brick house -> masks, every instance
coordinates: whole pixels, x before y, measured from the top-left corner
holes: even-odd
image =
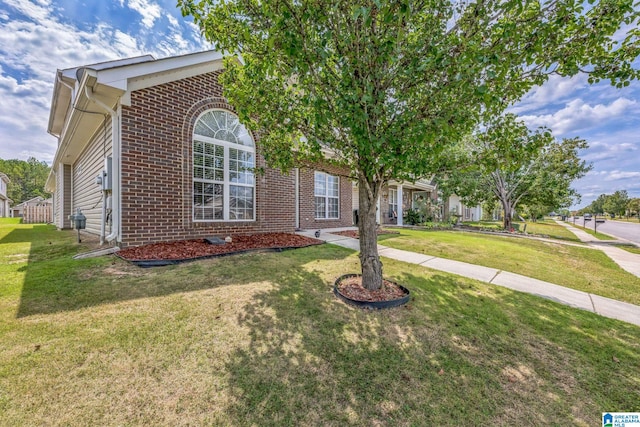
[[[347,171],[320,165],[315,169],[300,167],[286,174],[266,166],[257,136],[239,122],[233,108],[223,97],[218,78],[222,68],[222,55],[216,52],[209,51],[157,60],[149,55],[57,71],[48,126],[48,132],[58,138],[58,145],[46,187],[53,194],[54,222],[60,229],[72,227],[69,216],[79,210],[87,217],[86,231],[100,236],[101,241],[125,247],[160,241],[168,241],[218,235],[270,232],[292,232],[297,229],[315,229],[349,226],[353,224],[352,185]],[[263,168],[264,174],[254,173],[254,168]]]

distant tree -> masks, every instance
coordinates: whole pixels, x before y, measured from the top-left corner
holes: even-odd
[[[604,206],[607,196],[606,194],[602,194],[584,209],[585,213],[600,214],[604,214],[605,210],[604,211]]]
[[[261,151],[270,165],[285,170],[326,160],[348,169],[359,190],[360,259],[364,286],[372,290],[382,287],[382,266],[377,249],[376,206],[382,187],[389,179],[408,180],[428,176],[440,168],[439,153],[474,128],[482,116],[491,116],[501,112],[553,74],[569,76],[587,72],[590,83],[606,78],[621,88],[640,75],[631,65],[639,54],[636,30],[619,31],[622,27],[635,29],[640,19],[640,11],[634,10],[634,0],[594,0],[587,6],[574,0],[543,2],[537,0],[470,2],[463,1],[315,0],[177,0],[183,14],[192,16],[206,38],[228,55],[221,78],[225,95],[246,125],[259,134]]]
[[[27,161],[15,159],[7,160],[0,159],[0,171],[6,174],[11,181],[8,186],[7,191],[7,196],[13,201],[14,205],[38,196],[49,198],[48,194],[44,188],[50,169],[46,162],[40,161],[33,157],[29,157]]]
[[[544,215],[549,213],[554,210],[550,208],[546,204],[526,203],[528,204],[522,204],[518,207],[519,213],[525,217],[533,222],[535,222],[539,219],[543,218]]]
[[[640,221],[640,198],[633,198],[628,201],[627,205],[627,209],[630,215],[635,215],[638,219],[639,223]]]
[[[621,216],[625,215],[627,207],[629,200],[628,194],[626,190],[619,190],[611,195],[606,196],[603,205],[603,210],[606,212],[615,216]]]
[[[496,214],[499,209],[499,203],[495,200],[487,200],[481,203],[483,215],[482,219],[488,221],[492,221],[496,218]]]
[[[553,210],[570,206],[578,195],[571,187],[572,181],[583,176],[591,167],[579,158],[578,151],[587,147],[586,141],[576,138],[557,141],[548,130],[542,129],[531,131],[511,113],[498,117],[488,124],[485,130],[465,139],[460,143],[465,149],[455,148],[456,156],[467,153],[466,167],[444,177],[437,178],[440,184],[449,191],[461,196],[466,203],[477,204],[484,201],[495,200],[500,202],[504,215],[503,224],[506,229],[511,228],[511,222],[517,206],[528,206],[530,217],[535,218]]]

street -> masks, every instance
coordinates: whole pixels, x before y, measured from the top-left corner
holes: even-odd
[[[604,223],[597,223],[597,231],[606,234],[631,241],[640,244],[640,223],[636,222],[621,222],[613,220],[608,220]],[[585,223],[586,228],[593,230],[593,220]],[[583,219],[581,216],[580,219],[576,219],[576,225],[583,226]],[[573,223],[572,218],[569,222]]]

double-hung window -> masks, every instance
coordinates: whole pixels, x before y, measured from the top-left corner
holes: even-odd
[[[390,188],[389,191],[389,218],[393,218],[397,217],[398,207],[398,194],[397,189]]]
[[[316,171],[314,179],[315,211],[315,219],[339,219],[339,178],[325,173]]]
[[[255,162],[255,145],[249,132],[239,121],[237,116],[225,110],[209,110],[200,116],[196,122],[193,139],[193,221],[214,221],[255,220],[255,178],[254,174]]]

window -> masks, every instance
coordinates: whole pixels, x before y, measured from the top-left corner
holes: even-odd
[[[430,193],[425,191],[414,191],[413,193],[412,204],[412,209],[420,209],[424,208],[426,204],[430,201]]]
[[[389,191],[389,218],[395,218],[397,217],[398,207],[398,196],[397,189],[394,189],[390,188]]]
[[[255,146],[250,134],[234,114],[223,110],[211,110],[204,113],[196,122],[193,139],[193,221],[217,221],[254,220],[255,179],[253,169],[255,165]]]
[[[315,183],[314,187],[315,201],[315,219],[339,219],[339,178],[322,172],[315,172]]]
[[[467,219],[471,219],[472,217],[471,209],[470,208],[465,206],[464,211],[464,218]]]

